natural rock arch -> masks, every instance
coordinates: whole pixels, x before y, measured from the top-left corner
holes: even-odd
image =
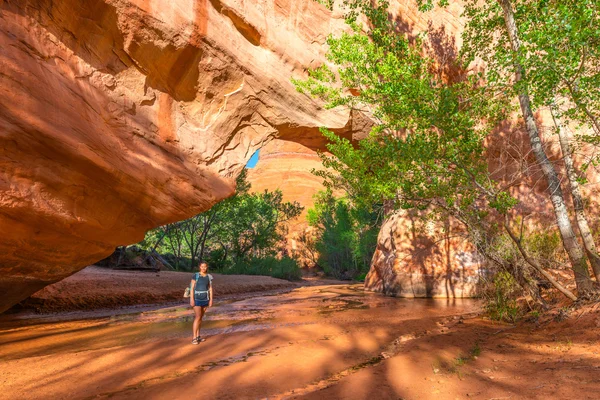
[[[320,126],[342,129],[350,124],[348,112],[324,110],[319,103],[295,91],[289,77],[302,75],[304,66],[323,60],[325,36],[333,30],[343,29],[343,21],[315,2],[270,1],[248,2],[193,0],[94,0],[90,2],[31,0],[19,2],[0,1],[0,229],[4,233],[0,246],[0,312],[48,284],[55,282],[108,255],[115,246],[139,241],[149,228],[194,215],[233,193],[233,179],[256,149],[280,134],[292,140]]]

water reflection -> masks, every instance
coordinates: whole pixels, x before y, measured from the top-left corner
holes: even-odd
[[[289,292],[270,295],[249,296],[245,298],[220,302],[206,313],[202,334],[209,336],[260,330],[270,330],[282,327],[321,324],[332,324],[358,321],[379,324],[422,318],[466,313],[478,310],[478,301],[470,299],[410,299],[386,297],[376,293],[364,292],[361,285],[346,285],[342,286],[316,286],[299,288]],[[181,339],[188,337],[193,318],[189,307],[178,305],[143,311],[135,309],[131,312],[99,318],[69,321],[25,321],[0,328],[0,361],[69,352],[125,346],[148,341]]]

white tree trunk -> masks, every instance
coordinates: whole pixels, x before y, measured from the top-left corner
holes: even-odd
[[[537,161],[540,165],[548,183],[548,189],[554,209],[557,225],[560,232],[564,247],[569,257],[577,286],[578,292],[583,293],[594,290],[590,277],[586,258],[579,244],[572,228],[560,183],[556,170],[548,158],[540,139],[537,125],[534,118],[527,89],[523,87],[518,95],[520,105],[533,152]],[[515,54],[519,54],[520,46],[517,28],[512,7],[510,0],[498,0],[504,12],[504,19],[512,49]],[[524,79],[524,69],[517,59],[515,65],[515,83],[519,85]]]
[[[587,218],[585,213],[583,200],[577,180],[577,175],[574,166],[570,144],[570,136],[560,120],[552,113],[553,119],[558,131],[559,139],[563,156],[571,194],[573,201],[577,223],[583,242],[586,253],[597,281],[600,282],[600,260],[591,230],[588,225]]]

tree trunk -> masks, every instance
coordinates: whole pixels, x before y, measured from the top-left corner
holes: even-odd
[[[202,233],[200,237],[200,241],[199,260],[204,260],[204,254],[206,242],[212,226],[212,223],[216,215],[216,212],[213,207],[213,210],[209,216],[204,215],[203,228]]]
[[[127,246],[120,246],[116,248],[119,252],[118,257],[116,264],[117,267],[120,266],[124,256],[125,256]]]
[[[196,266],[195,252],[192,249],[191,254],[191,270],[193,271]]]
[[[142,265],[145,265],[147,261],[149,261],[151,258],[156,249],[162,241],[162,240],[166,237],[167,233],[166,227],[165,229],[162,233],[162,235],[154,245],[145,257],[142,263]]]
[[[598,254],[594,239],[588,224],[584,208],[583,198],[582,198],[577,180],[577,175],[575,170],[573,161],[569,135],[559,119],[552,113],[553,119],[558,131],[559,139],[562,151],[570,189],[576,215],[577,224],[583,240],[584,248],[589,260],[596,278],[597,282],[600,282],[600,257]]]
[[[540,165],[547,181],[548,189],[553,206],[557,223],[565,249],[568,255],[573,271],[579,293],[585,293],[593,290],[593,284],[590,278],[586,258],[578,243],[570,221],[561,187],[559,178],[553,165],[548,158],[542,145],[537,126],[533,114],[527,89],[524,87],[519,90],[518,98],[529,137],[531,146],[537,161]],[[504,18],[509,38],[513,52],[518,56],[520,48],[517,28],[510,0],[498,0],[504,12]],[[515,85],[524,82],[524,71],[522,65],[515,58]]]
[[[152,252],[153,256],[154,257],[164,265],[168,267],[173,270],[177,269],[175,268],[158,253],[157,252],[153,250]]]

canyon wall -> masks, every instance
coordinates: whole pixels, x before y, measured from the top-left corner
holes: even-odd
[[[365,284],[365,289],[403,297],[470,297],[476,294],[478,281],[488,275],[487,265],[469,242],[463,227],[456,221],[427,222],[427,211],[418,212],[401,210],[393,214],[385,221],[379,234],[377,246]],[[493,179],[508,190],[519,202],[512,211],[513,221],[525,220],[525,230],[541,237],[557,234],[556,222],[545,178],[532,152],[527,133],[519,113],[515,113],[509,120],[503,122],[486,140],[485,145],[489,171]],[[451,81],[465,72],[453,62],[462,44],[460,36],[466,22],[461,16],[463,8],[461,2],[454,2],[448,7],[423,14],[414,11],[414,2],[399,2],[392,6],[400,29],[410,37],[421,31],[428,30],[424,48],[429,55],[438,61],[438,66],[446,79]],[[551,116],[547,110],[541,109],[536,115],[541,137],[548,155],[561,175],[566,178],[560,147]],[[589,216],[598,214],[598,199],[595,188],[600,181],[597,169],[589,169],[585,175],[588,182],[582,189],[589,202],[586,206]],[[575,155],[578,166],[596,150],[586,145],[579,147]],[[563,189],[567,203],[571,202],[566,180]],[[480,69],[485,67],[476,63],[471,69]],[[591,221],[595,227],[598,221]]]
[[[294,250],[296,246],[296,236],[304,231],[307,227],[306,216],[307,210],[314,205],[313,195],[325,188],[322,184],[322,178],[318,177],[310,172],[314,169],[323,169],[321,161],[316,152],[309,147],[293,142],[276,139],[267,144],[260,152],[259,162],[256,167],[248,170],[248,180],[251,184],[251,191],[257,193],[267,190],[271,191],[281,189],[284,202],[298,202],[304,209],[299,217],[295,218],[286,224],[288,231],[286,239],[289,250]]]
[[[321,186],[307,171],[319,164],[313,150],[325,148],[317,127],[326,126],[349,138],[358,139],[369,129],[365,120],[344,110],[325,110],[320,103],[296,91],[289,79],[306,77],[306,66],[318,66],[324,59],[326,36],[346,29],[341,11],[332,12],[314,1],[272,0],[10,0],[0,0],[0,255],[0,313],[49,283],[53,283],[110,254],[116,246],[138,242],[151,227],[193,216],[233,193],[235,177],[256,149],[266,146],[262,161],[267,169],[253,172],[254,190],[282,188],[288,200],[300,199],[304,206],[312,206],[312,196]],[[460,279],[470,284],[479,265],[464,244],[440,237],[439,226],[424,232],[431,235],[429,242],[412,236],[411,215],[399,215],[385,224],[365,288],[395,294],[463,296],[470,292],[466,285],[459,294]],[[457,71],[451,62],[460,44],[457,36],[462,27],[460,2],[420,15],[414,2],[393,2],[393,11],[399,27],[410,36],[429,28],[427,51],[444,61],[439,65],[450,80]],[[547,211],[543,188],[531,200]],[[273,183],[277,170],[287,171],[282,180],[291,190]],[[398,284],[408,280],[414,287]],[[455,274],[457,264],[463,272]]]
[[[365,289],[403,297],[470,297],[476,294],[478,280],[487,274],[485,262],[474,250],[459,223],[452,221],[425,222],[422,217],[427,217],[427,212],[401,211],[393,214],[385,221],[379,234],[377,246],[365,284]],[[554,215],[546,191],[545,180],[531,152],[527,135],[517,113],[488,137],[486,156],[494,179],[507,185],[512,195],[521,200],[514,211],[515,217],[526,220],[528,229],[536,234],[550,236],[556,234]],[[429,32],[425,41],[425,51],[438,61],[438,66],[447,79],[451,80],[464,73],[453,62],[461,46],[460,35],[464,25],[461,2],[454,2],[448,7],[425,13],[417,12],[415,2],[392,2],[391,9],[399,29],[410,37],[426,30]],[[319,181],[307,172],[318,162],[310,156],[311,149],[303,149],[301,158],[296,152],[280,151],[268,151],[268,159],[252,175],[254,185],[261,188],[281,188],[290,200],[297,200],[307,207],[312,206],[312,195],[322,188]],[[550,157],[559,169],[563,169],[558,139],[553,133],[552,118],[542,110],[537,116],[543,139]],[[582,190],[590,201],[587,205],[590,216],[598,213],[595,189],[599,181],[597,171],[589,170],[585,176],[589,181]],[[294,222],[293,229],[301,233],[307,225],[303,217]],[[593,149],[579,148],[577,166]],[[294,248],[294,236],[290,234],[288,247]]]
[[[377,247],[365,283],[365,289],[403,297],[470,297],[476,294],[476,287],[483,264],[472,250],[467,240],[454,233],[449,233],[447,224],[423,224],[415,213],[403,211],[394,214],[385,221],[379,234]],[[254,190],[281,189],[287,201],[298,201],[306,208],[312,207],[314,194],[323,188],[320,179],[309,173],[312,168],[322,168],[314,151],[323,148],[324,143],[320,143],[314,137],[312,146],[299,146],[293,143],[270,143],[261,152],[261,158],[257,166],[248,175]],[[441,62],[437,65],[449,79],[460,72],[453,63],[461,43],[459,36],[465,22],[461,19],[462,7],[460,2],[453,2],[449,7],[436,9],[428,13],[419,13],[415,1],[404,2],[392,2],[391,9],[399,29],[410,37],[426,30],[430,32],[425,43],[427,53]],[[289,224],[290,232],[287,236],[287,246],[292,254],[303,246],[298,241],[298,235],[307,230],[307,223],[304,214]],[[367,132],[370,127],[366,123],[363,129],[355,132]],[[314,261],[300,255],[301,261]],[[354,139],[360,139],[362,134],[355,134]],[[455,223],[451,228],[460,230]]]
[[[344,29],[343,20],[314,1],[171,0],[26,0],[22,1],[0,1],[0,229],[2,236],[0,243],[0,312],[46,285],[59,280],[110,254],[116,246],[139,241],[151,227],[190,217],[232,194],[234,179],[254,151],[276,137],[303,143],[305,132],[324,126],[342,130],[351,123],[348,112],[324,110],[319,103],[296,91],[289,78],[305,76],[304,67],[322,62],[326,34]]]

